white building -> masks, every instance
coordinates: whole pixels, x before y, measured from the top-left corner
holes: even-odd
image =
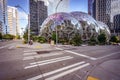
[[[9,34],[10,34],[17,36],[15,35],[20,34],[19,21],[18,15],[18,11],[17,8],[9,6],[8,7],[8,22],[9,30]]]
[[[7,17],[7,0],[0,0],[0,33],[5,34],[7,34],[9,29],[8,30]]]

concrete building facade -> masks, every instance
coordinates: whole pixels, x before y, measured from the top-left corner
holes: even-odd
[[[40,27],[45,19],[47,18],[48,14],[47,10],[47,6],[45,5],[44,1],[38,0],[30,0],[29,5],[30,3],[30,26],[31,34],[36,35],[40,34],[39,33]]]
[[[7,0],[0,0],[0,33],[5,34],[7,34],[9,31],[8,26],[7,13]]]
[[[9,30],[9,34],[14,35],[15,35],[15,36],[20,34],[20,30],[19,23],[18,11],[17,8],[9,6],[8,7],[8,22]]]

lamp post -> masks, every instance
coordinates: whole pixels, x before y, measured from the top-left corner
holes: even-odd
[[[29,45],[30,37],[30,14],[26,13],[28,12],[24,10],[20,5],[17,5],[14,7],[22,9],[28,16],[28,43]]]
[[[58,43],[58,37],[57,26],[56,28],[56,47]],[[59,0],[58,4],[57,4],[55,9],[55,13],[57,13],[57,9],[59,5],[62,0]],[[56,21],[54,24],[55,26]],[[57,14],[56,15],[57,17]]]

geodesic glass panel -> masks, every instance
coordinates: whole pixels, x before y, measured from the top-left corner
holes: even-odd
[[[87,13],[81,12],[71,12],[70,14],[80,22],[82,26],[83,30],[83,38],[82,36],[83,40],[88,40],[92,37],[95,36],[93,37],[97,37],[99,33],[99,28],[97,24],[97,23],[94,18],[93,18],[89,15]]]
[[[83,34],[83,30],[80,23],[73,17],[69,14],[67,13],[57,13],[55,14],[54,14],[48,17],[44,22],[41,27],[40,34],[40,35],[44,36],[48,39],[52,37],[52,33],[57,31],[57,36],[60,38],[65,38],[66,37],[70,39],[77,33],[81,36]]]

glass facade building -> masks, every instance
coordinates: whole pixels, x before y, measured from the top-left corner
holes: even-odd
[[[92,15],[96,20],[106,23],[110,29],[112,33],[115,33],[116,29],[115,31],[115,26],[116,24],[114,20],[115,20],[114,17],[115,16],[119,14],[120,14],[120,7],[119,3],[120,5],[120,0],[88,0],[88,13]],[[92,6],[92,11],[91,9]]]
[[[31,34],[36,35],[40,34],[39,33],[40,27],[43,22],[47,17],[48,16],[47,7],[44,2],[45,1],[39,0],[30,0],[29,5],[30,3],[30,26]]]
[[[90,40],[90,38],[95,37],[96,37],[103,31],[105,31],[105,33],[107,37],[108,41],[110,36],[110,31],[108,27],[108,26],[101,22],[101,24],[99,21],[99,24],[96,20],[86,13],[80,12],[75,12],[67,13],[59,12],[61,13],[57,13],[49,16],[44,22],[41,27],[40,34],[40,35],[45,37],[47,39],[51,39],[53,32],[54,34],[57,30],[57,34],[59,38],[66,38],[70,40],[71,39],[77,34],[79,34],[79,35],[82,39],[84,41]]]

